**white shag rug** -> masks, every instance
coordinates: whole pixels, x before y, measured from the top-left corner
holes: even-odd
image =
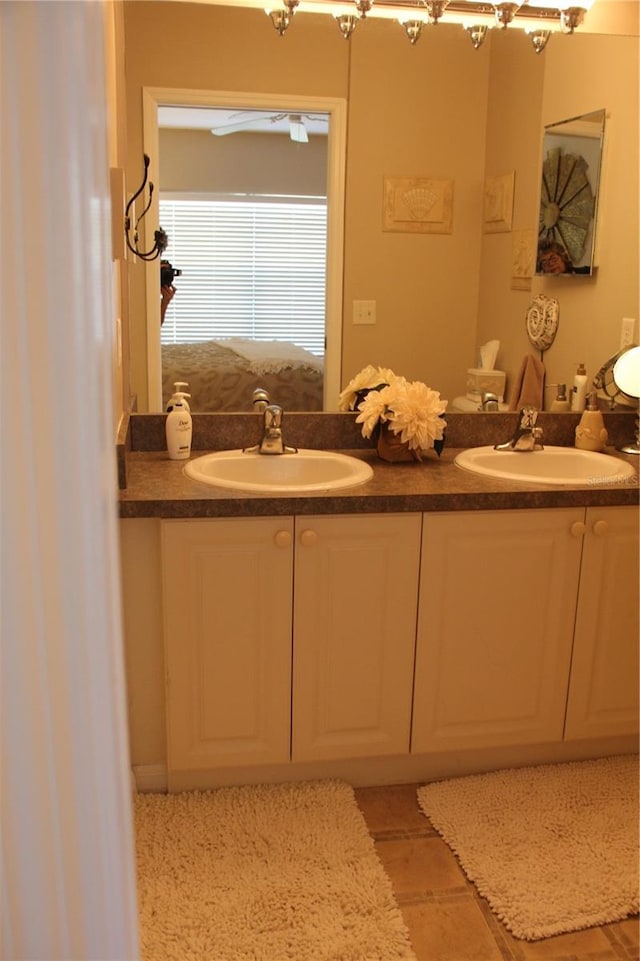
[[[626,755],[595,760],[512,769],[432,783],[418,789],[419,806],[456,855],[464,871],[497,916],[516,937],[531,941],[622,919],[639,911],[638,833],[638,755]]]
[[[141,954],[145,961],[335,961],[415,961],[408,932],[350,786],[340,780],[236,787],[173,795],[139,794],[135,800],[135,814]]]

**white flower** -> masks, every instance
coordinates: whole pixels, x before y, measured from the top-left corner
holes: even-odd
[[[341,409],[351,409],[359,391],[385,383],[381,390],[371,390],[359,404],[356,422],[362,424],[362,436],[370,438],[379,423],[388,423],[390,428],[410,449],[419,451],[433,448],[434,442],[443,440],[446,423],[442,416],[447,408],[447,401],[442,401],[438,392],[417,381],[411,382],[387,369],[368,366],[362,370],[341,395]]]
[[[356,423],[362,423],[362,434],[364,438],[369,438],[379,421],[384,421],[387,419],[388,399],[392,390],[391,386],[387,386],[379,391],[371,390],[360,404],[358,408],[360,412],[356,419]]]
[[[354,407],[358,392],[376,387],[382,384],[387,384],[396,377],[390,369],[368,365],[359,372],[349,383],[339,396],[339,410],[344,411],[352,411]]]
[[[401,384],[395,383],[396,397],[388,403],[393,410],[389,415],[390,428],[394,433],[399,434],[402,441],[407,443],[410,449],[421,450],[432,448],[435,440],[442,440],[446,424],[441,415],[446,411],[447,401],[442,401],[438,392],[431,389],[421,382],[408,382],[403,378]]]

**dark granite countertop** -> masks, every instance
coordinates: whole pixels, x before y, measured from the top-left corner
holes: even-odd
[[[426,455],[422,463],[389,464],[379,459],[372,449],[340,449],[344,452],[368,461],[374,469],[373,479],[359,486],[334,492],[309,493],[304,495],[244,493],[212,487],[190,479],[183,472],[185,461],[169,461],[166,451],[130,451],[127,455],[127,488],[120,491],[119,510],[121,518],[157,517],[162,518],[185,518],[370,513],[446,511],[585,506],[610,506],[637,505],[639,499],[638,476],[636,472],[633,484],[621,484],[562,487],[517,483],[475,475],[456,466],[452,461],[460,448],[446,448],[440,459],[432,452]],[[607,452],[636,465],[637,459],[609,448]],[[204,451],[196,449],[191,456],[200,456]]]

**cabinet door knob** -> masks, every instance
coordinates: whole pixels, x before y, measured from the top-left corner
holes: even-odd
[[[585,522],[580,521],[576,521],[571,525],[570,532],[573,537],[580,537],[584,535],[586,528]]]
[[[279,548],[288,548],[291,544],[291,535],[289,531],[283,530],[279,530],[275,535],[275,545]]]
[[[317,541],[318,537],[317,532],[311,529],[307,529],[301,532],[300,541],[303,547],[310,547],[315,545]]]
[[[600,537],[605,536],[608,531],[608,523],[604,520],[601,519],[596,521],[593,525],[593,532],[595,536]]]

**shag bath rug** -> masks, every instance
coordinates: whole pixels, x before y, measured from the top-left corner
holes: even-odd
[[[321,781],[292,784],[247,786],[172,795],[138,794],[135,800],[135,814],[141,954],[145,961],[332,961],[415,961],[407,930],[350,785],[339,781]]]
[[[516,937],[530,941],[623,919],[638,911],[639,874],[638,869],[638,756],[627,755],[596,760],[511,769],[428,784],[418,789],[419,806],[456,855],[464,871],[497,916]]]

